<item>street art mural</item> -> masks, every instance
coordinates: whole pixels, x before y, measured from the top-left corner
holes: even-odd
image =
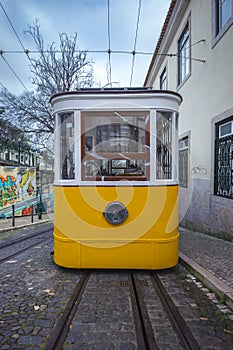
[[[31,198],[36,195],[35,191],[36,185],[36,173],[35,169],[30,168],[20,169],[16,167],[14,168],[2,167],[1,165],[0,170],[0,209],[7,207],[19,201],[23,201]]]
[[[34,195],[35,197],[36,185],[36,171],[33,169],[24,169],[26,170],[22,170],[17,173],[17,187],[19,200],[25,200],[30,198]]]
[[[35,214],[39,211],[37,206],[39,201],[42,201],[42,212],[47,213],[53,212],[54,203],[53,202],[53,188],[52,184],[44,186],[41,190],[41,196],[38,192],[36,186],[36,168],[28,168],[8,167],[0,166],[0,219],[10,217],[12,216],[12,204],[15,204],[15,215],[18,216],[32,215],[32,209]]]
[[[10,174],[5,175],[5,176],[0,173],[0,208],[1,208],[5,207],[14,203],[18,200],[17,184],[17,180],[15,176]]]

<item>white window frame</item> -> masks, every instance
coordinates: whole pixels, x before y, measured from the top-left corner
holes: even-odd
[[[233,134],[233,120],[229,121],[225,123],[219,125],[219,138],[222,138]],[[226,134],[222,135],[221,130],[221,128],[229,124],[230,124],[231,126],[231,132]]]
[[[224,35],[233,23],[233,0],[227,0],[231,2],[230,3],[231,9],[230,10],[231,12],[228,20],[223,25],[221,22],[221,18],[219,18],[221,15],[221,5],[223,0],[212,0],[212,46],[214,47],[217,43]]]
[[[166,90],[167,88],[167,67],[165,66],[160,76],[160,90]]]
[[[190,15],[185,25],[177,42],[177,54],[178,58],[177,62],[177,66],[178,72],[177,70],[178,87],[179,87],[188,79],[191,74],[191,36]],[[180,44],[184,38],[185,37],[185,33],[188,33],[187,37],[182,44],[183,45]],[[184,67],[184,72],[183,70]]]
[[[217,193],[217,188],[215,182],[215,176],[217,176],[216,169],[216,155],[215,142],[218,138],[220,140],[226,137],[233,135],[233,108],[230,109],[217,116],[213,118],[212,127],[212,148],[213,150],[212,155],[213,153],[212,160],[212,170],[213,168],[212,175],[213,173],[212,180],[212,184],[213,196],[219,200],[223,201],[225,200],[233,202],[232,201],[233,197],[228,197],[222,194]],[[228,124],[231,123],[231,133],[226,134],[221,136],[220,133],[220,127]]]
[[[188,131],[179,136],[178,145],[178,153],[182,150],[183,150],[187,149],[188,153],[187,170],[187,186],[179,186],[185,189],[189,188],[190,176],[189,178],[190,166],[190,146],[191,140],[190,135],[191,137],[191,133],[192,132]],[[187,140],[188,142],[188,144],[184,144],[184,140]],[[180,149],[180,142],[183,142],[183,145]],[[178,157],[180,156],[180,154],[179,153]],[[178,158],[178,162],[179,162],[179,158]]]

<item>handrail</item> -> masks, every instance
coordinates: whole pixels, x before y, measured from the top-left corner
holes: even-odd
[[[33,205],[38,205],[41,201],[40,195],[37,195],[37,196],[26,200],[13,203],[10,205],[4,208],[0,209],[0,219],[7,217],[5,216],[13,213],[13,211],[12,205],[14,205],[14,211],[17,211],[22,210],[29,207]],[[44,202],[44,200],[49,198],[49,195],[47,194],[42,196]]]

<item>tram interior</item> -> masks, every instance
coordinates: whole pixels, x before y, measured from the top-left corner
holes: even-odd
[[[130,180],[150,180],[150,159],[151,155],[150,146],[150,124],[149,111],[144,112],[83,112],[81,115],[81,138],[77,141],[81,141],[81,175],[82,181],[97,181],[105,178],[105,181],[126,178]],[[172,133],[172,113],[168,112],[160,112],[157,117],[156,130],[156,177],[159,179],[167,179],[171,178],[171,155]],[[74,116],[72,112],[70,113],[64,113],[60,115],[60,143],[61,179],[75,179],[75,143],[77,142],[74,133]]]

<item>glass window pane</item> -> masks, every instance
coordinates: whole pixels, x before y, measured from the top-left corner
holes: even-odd
[[[232,132],[232,123],[230,122],[226,124],[220,126],[220,137],[222,137],[226,135],[230,135]]]
[[[182,82],[189,73],[190,71],[190,48],[189,29],[189,25],[188,22],[178,42],[178,84],[181,84]]]
[[[128,176],[133,175],[137,176],[141,175],[149,174],[149,164],[148,160],[149,148],[148,125],[149,121],[148,113],[132,112],[133,113],[119,112],[100,113],[96,112],[91,114],[83,113],[82,118],[82,163],[83,167],[82,176],[83,181],[86,177],[111,176]],[[89,180],[95,180],[94,178]]]
[[[156,175],[157,179],[172,179],[172,112],[158,112],[156,122],[156,131],[157,153],[157,160]]]
[[[63,179],[74,179],[74,117],[73,113],[61,113],[63,114],[59,114],[59,124],[60,146],[60,178]]]
[[[167,78],[166,67],[165,67],[160,77],[160,88],[161,90],[165,90],[167,87]]]
[[[182,187],[188,187],[188,146],[189,142],[188,137],[186,137],[180,140],[179,141],[179,185]]]
[[[221,12],[221,17],[222,29],[230,18],[231,16],[231,0],[221,0],[222,4],[221,7],[222,5]]]

